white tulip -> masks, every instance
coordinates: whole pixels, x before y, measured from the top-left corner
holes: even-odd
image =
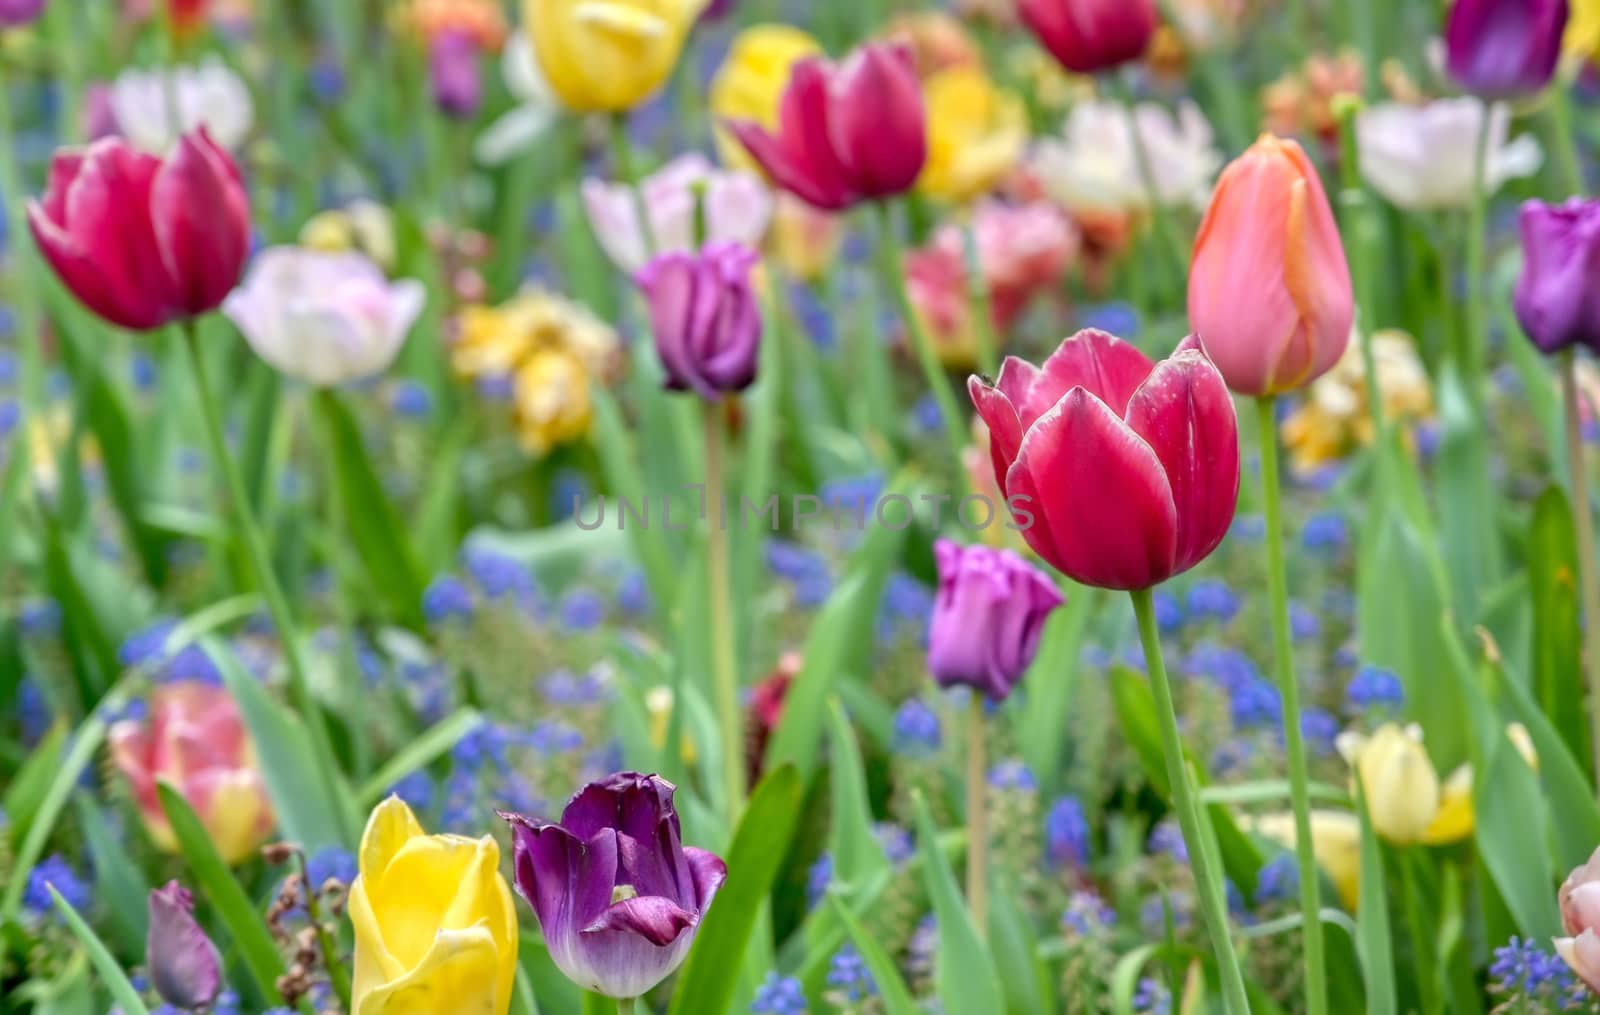
[[[163,156],[175,146],[178,134],[204,127],[213,141],[225,149],[236,150],[248,136],[253,125],[254,109],[246,82],[218,58],[213,57],[196,67],[183,66],[169,69],[123,71],[111,85],[110,104],[120,130],[136,148]]]
[[[1412,211],[1466,208],[1473,199],[1474,162],[1485,113],[1485,104],[1475,96],[1436,100],[1421,106],[1383,102],[1360,112],[1356,124],[1361,176],[1380,194],[1401,209]],[[1508,180],[1533,174],[1542,164],[1542,152],[1536,140],[1528,135],[1509,141],[1511,113],[1505,104],[1495,104],[1489,111],[1484,183],[1486,194],[1493,194]]]
[[[1068,116],[1062,138],[1040,142],[1031,163],[1052,198],[1068,209],[1081,212],[1129,213],[1148,209],[1151,196],[1142,175],[1126,109],[1118,103],[1094,100],[1076,104]],[[1195,103],[1184,100],[1173,113],[1156,103],[1138,103],[1134,114],[1160,202],[1167,206],[1204,207],[1223,159],[1208,121]]]

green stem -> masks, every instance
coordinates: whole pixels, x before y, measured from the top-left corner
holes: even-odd
[[[349,1011],[351,1007],[351,985],[348,971],[322,914],[317,886],[310,884],[308,864],[304,852],[296,848],[295,853],[306,903],[308,919],[315,930],[324,965],[329,977],[330,983],[339,999],[343,1010]]]
[[[647,258],[653,256],[658,248],[647,204],[644,198],[628,132],[628,120],[625,111],[612,115],[610,122],[615,170],[620,180],[629,187]]]
[[[710,631],[712,643],[715,696],[721,736],[728,829],[734,828],[743,805],[745,793],[745,774],[743,718],[739,700],[739,681],[736,664],[729,573],[727,526],[723,514],[723,432],[719,402],[703,406],[707,513],[707,569],[710,588]]]
[[[987,883],[988,843],[986,788],[987,779],[984,696],[975,690],[971,693],[967,725],[967,769],[966,773],[967,849],[966,885],[969,909],[980,936],[987,938],[988,922],[988,887]]]
[[[15,311],[19,340],[20,388],[24,410],[31,415],[44,405],[44,371],[41,347],[41,309],[38,302],[38,287],[30,283],[29,278],[33,268],[33,243],[27,225],[21,177],[16,160],[17,147],[14,142],[13,112],[9,98],[0,102],[0,193],[4,193],[7,231],[11,243],[13,284],[10,294]],[[9,95],[9,78],[8,69],[0,53],[0,95]]]
[[[1476,141],[1473,168],[1473,188],[1468,221],[1468,235],[1466,239],[1466,269],[1468,289],[1462,368],[1469,396],[1475,406],[1482,397],[1481,383],[1486,352],[1485,296],[1488,282],[1485,276],[1486,212],[1487,199],[1486,170],[1491,118],[1489,105],[1485,105]]]
[[[965,262],[968,282],[969,315],[972,319],[977,347],[977,359],[980,370],[989,377],[996,376],[999,368],[998,353],[999,343],[994,324],[991,294],[984,270],[977,240],[975,219],[969,217],[962,227]]]
[[[247,554],[280,641],[288,671],[290,692],[309,732],[332,805],[338,807],[343,798],[337,783],[337,761],[325,719],[313,695],[296,625],[286,597],[274,571],[266,541],[255,518],[242,477],[228,449],[222,419],[207,376],[195,321],[189,318],[182,329],[214,466],[222,475]],[[339,807],[340,814],[347,818],[343,807]]]
[[[1302,908],[1308,1015],[1324,1015],[1327,1011],[1327,991],[1319,876],[1311,830],[1308,764],[1301,724],[1299,690],[1294,670],[1283,541],[1283,521],[1274,396],[1257,399],[1268,563],[1268,587],[1271,610],[1275,676],[1282,699],[1283,719]]]
[[[1584,617],[1584,654],[1590,693],[1590,709],[1596,785],[1600,787],[1600,578],[1596,572],[1596,541],[1585,466],[1579,395],[1574,351],[1569,348],[1563,352],[1560,369],[1565,409],[1566,439],[1573,513],[1578,545],[1578,557]]]
[[[939,360],[931,338],[911,302],[906,285],[901,246],[894,224],[892,205],[885,201],[879,203],[881,268],[884,284],[893,292],[925,381],[935,398],[939,408],[945,433],[958,474],[964,476],[963,455],[967,442],[963,418],[948,378]]]
[[[1375,223],[1372,217],[1372,205],[1359,172],[1359,144],[1355,129],[1356,107],[1353,103],[1340,110],[1339,121],[1341,156],[1341,203],[1346,211],[1349,261],[1357,310],[1357,334],[1363,361],[1365,394],[1372,423],[1374,444],[1380,446],[1384,440],[1385,416],[1378,379],[1373,340],[1374,305],[1371,290],[1374,278],[1371,266]]]
[[[1287,23],[1290,35],[1289,53],[1293,61],[1293,68],[1297,72],[1303,69],[1303,63],[1306,55],[1312,51],[1311,27],[1306,0],[1288,0]]]
[[[1562,198],[1584,195],[1586,189],[1572,124],[1570,88],[1559,74],[1549,95],[1549,113],[1551,121],[1551,146],[1555,156],[1553,162],[1559,173],[1560,185],[1564,193],[1557,195]]]
[[[630,999],[617,999],[616,1004],[618,1015],[643,1015],[646,1010],[639,998],[632,998]]]
[[[1250,1007],[1239,962],[1233,948],[1222,885],[1202,829],[1200,812],[1196,796],[1192,791],[1170,685],[1163,658],[1150,588],[1130,591],[1154,697],[1173,803],[1188,851],[1197,889],[1196,893],[1218,967],[1227,1011],[1235,1015],[1248,1015]]]

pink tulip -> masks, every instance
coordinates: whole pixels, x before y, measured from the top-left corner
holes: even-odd
[[[1018,0],[1018,13],[1022,21],[1051,55],[1068,70],[1082,74],[1091,74],[1111,69],[1141,57],[1149,46],[1159,24],[1155,0]]]
[[[1066,339],[1040,368],[1008,356],[994,385],[973,376],[968,393],[990,431],[990,452],[996,479],[1029,546],[1054,568],[1083,584],[1121,590],[1149,588],[1196,565],[1218,546],[1233,519],[1239,484],[1238,435],[1234,407],[1222,377],[1191,337],[1168,359],[1155,365],[1133,346],[1101,331],[1087,330]]]
[[[1266,134],[1223,172],[1195,242],[1188,294],[1189,321],[1205,351],[1236,393],[1267,397],[1303,387],[1336,365],[1347,346],[1354,318],[1352,283],[1339,232],[1317,171],[1297,143]]]
[[[1553,944],[1558,954],[1591,989],[1600,991],[1600,848],[1597,848],[1585,864],[1573,870],[1559,892],[1559,903],[1566,937],[1555,938]]]
[[[195,811],[224,861],[237,864],[257,849],[275,827],[275,818],[256,759],[255,751],[235,702],[225,689],[196,681],[180,681],[161,686],[152,693],[147,719],[117,721],[107,733],[112,762],[129,782],[136,805],[152,838],[164,849],[174,850],[177,844],[157,796],[157,782],[169,782]]]
[[[897,195],[910,189],[924,168],[927,152],[926,113],[920,84],[909,48],[899,44],[873,43],[862,46],[836,67],[818,58],[803,59],[794,66],[780,105],[779,128],[775,136],[753,121],[733,121],[728,128],[777,185],[823,210],[842,210],[860,202]]]
[[[122,138],[105,138],[82,150],[64,150],[55,154],[44,199],[28,203],[28,219],[35,241],[61,281],[86,307],[114,325],[142,332],[214,310],[237,284],[251,245],[248,199],[234,161],[201,130],[182,137],[176,149],[164,159],[137,151]]]

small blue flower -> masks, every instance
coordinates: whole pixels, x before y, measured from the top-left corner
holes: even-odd
[[[1144,977],[1139,980],[1135,995],[1132,1000],[1132,1007],[1136,1015],[1170,1015],[1172,1002],[1171,991],[1163,982],[1151,977]]]
[[[563,626],[572,631],[590,631],[605,621],[606,600],[591,588],[579,587],[568,592],[563,598],[560,605],[560,618]]]
[[[62,615],[60,605],[53,599],[30,599],[25,601],[19,613],[19,624],[23,634],[27,636],[44,638],[53,637],[60,632]]]
[[[1282,720],[1282,702],[1278,690],[1268,682],[1257,679],[1242,684],[1230,690],[1230,713],[1234,727],[1243,729],[1258,726],[1278,727]]]
[[[306,860],[307,878],[313,890],[317,890],[330,879],[345,885],[352,883],[359,872],[355,857],[349,851],[337,846],[326,846],[311,854]]]
[[[1169,818],[1155,824],[1147,840],[1147,851],[1154,855],[1165,855],[1182,864],[1188,864],[1188,853],[1181,829],[1176,820]]]
[[[1301,534],[1302,545],[1308,552],[1325,555],[1332,555],[1344,549],[1348,543],[1348,534],[1347,525],[1342,515],[1331,512],[1324,512],[1313,516],[1307,520]]]
[[[1280,853],[1260,868],[1254,900],[1259,907],[1275,902],[1288,902],[1295,899],[1299,892],[1299,878],[1295,855],[1287,853]]]
[[[1033,774],[1023,761],[1015,759],[1008,759],[993,766],[988,773],[988,783],[991,788],[998,790],[1017,790],[1025,792],[1037,791],[1037,782]]]
[[[853,945],[846,944],[832,957],[826,979],[827,985],[841,993],[846,1001],[854,1003],[877,994],[877,987],[863,959]]]
[[[135,351],[132,355],[130,361],[130,377],[134,386],[139,392],[147,394],[154,389],[158,376],[158,368],[154,359],[146,353],[141,351]]]
[[[1237,688],[1260,680],[1260,673],[1252,660],[1240,650],[1212,645],[1202,645],[1195,648],[1184,661],[1184,669],[1192,674],[1209,678],[1225,691],[1231,692]]]
[[[922,432],[931,434],[939,431],[943,424],[943,414],[937,398],[930,393],[920,398],[915,404],[912,413],[912,419],[916,427]]]
[[[1079,935],[1087,935],[1113,926],[1117,919],[1116,913],[1095,891],[1081,890],[1073,893],[1061,918],[1060,923],[1063,929]]]
[[[474,607],[472,594],[463,581],[453,575],[445,574],[434,579],[425,589],[422,604],[424,615],[428,623],[436,625],[455,620],[465,620],[471,617]]]
[[[617,587],[617,605],[624,612],[635,616],[646,614],[650,611],[652,605],[647,581],[643,572],[635,569],[624,574]]]
[[[819,554],[798,544],[774,538],[766,543],[766,560],[769,568],[777,577],[796,582],[820,574],[824,576],[828,574],[827,564]]]
[[[80,878],[65,858],[59,854],[52,854],[38,863],[29,874],[23,897],[24,908],[34,913],[43,914],[54,908],[47,886],[53,886],[63,899],[75,909],[81,912],[87,908],[91,901],[90,885]]]
[[[1153,594],[1152,600],[1158,628],[1163,634],[1171,634],[1181,629],[1186,619],[1180,602],[1176,595],[1164,589],[1157,589]]]
[[[805,1015],[807,1004],[803,987],[798,979],[781,976],[776,971],[768,973],[766,980],[758,988],[750,1008],[751,1015]]]
[[[526,606],[533,606],[537,600],[537,587],[531,574],[519,561],[497,550],[482,546],[467,546],[461,551],[460,558],[463,568],[486,596],[492,599],[511,598]]]
[[[901,826],[892,822],[877,822],[873,828],[874,835],[888,860],[894,865],[899,865],[909,860],[915,853],[915,844],[909,831]]]
[[[1109,333],[1129,341],[1135,340],[1141,332],[1141,320],[1138,310],[1130,303],[1122,301],[1111,301],[1084,308],[1078,317],[1081,328],[1091,328]]]
[[[1288,607],[1291,636],[1297,643],[1317,638],[1321,631],[1321,623],[1317,614],[1298,601],[1290,601]]]
[[[1082,868],[1088,863],[1090,829],[1082,806],[1077,798],[1069,795],[1058,798],[1045,815],[1046,856],[1054,866]]]
[[[1230,535],[1247,542],[1258,542],[1265,536],[1265,521],[1263,516],[1259,514],[1240,514],[1234,520],[1230,528]]]
[[[1405,697],[1403,684],[1397,674],[1389,670],[1366,665],[1358,671],[1346,688],[1346,701],[1352,711],[1363,711],[1367,709],[1396,709],[1403,705]]]
[[[1334,749],[1336,739],[1340,731],[1340,723],[1334,715],[1322,709],[1314,707],[1307,707],[1301,713],[1301,732],[1308,746],[1313,753],[1320,756],[1329,755]]]
[[[789,286],[789,305],[804,332],[819,349],[831,351],[837,343],[834,315],[829,308],[807,284],[796,282]]]
[[[398,781],[390,787],[390,793],[398,797],[414,810],[426,811],[431,807],[433,796],[433,781],[427,772],[419,770],[411,773]]]
[[[895,713],[891,747],[896,754],[912,757],[925,757],[938,751],[941,743],[941,726],[938,714],[920,699],[912,698],[903,703]]]
[[[1239,610],[1239,599],[1227,583],[1218,579],[1203,579],[1194,583],[1189,590],[1186,605],[1188,614],[1195,618],[1209,618],[1225,623],[1233,618]]]
[[[434,406],[433,397],[427,388],[419,382],[409,379],[402,379],[395,382],[389,393],[389,407],[398,416],[405,419],[418,420],[425,419],[431,415]]]
[[[22,412],[20,404],[14,399],[10,398],[0,399],[0,437],[7,437],[15,430],[22,420]]]
[[[832,882],[833,870],[833,860],[829,853],[825,852],[808,868],[807,883],[807,899],[810,906],[815,907],[823,898]]]

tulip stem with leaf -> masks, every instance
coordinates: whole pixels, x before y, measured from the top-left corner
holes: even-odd
[[[992,299],[981,256],[974,214],[962,224],[963,251],[968,280],[969,313],[974,322],[974,333],[976,337],[978,365],[985,375],[994,376],[999,370],[998,348],[999,344],[993,317]]]
[[[342,799],[337,786],[337,762],[327,724],[311,690],[309,675],[292,612],[273,568],[268,546],[253,511],[243,479],[229,451],[220,411],[207,375],[195,320],[191,317],[183,322],[182,335],[202,412],[207,440],[215,468],[221,473],[239,532],[280,642],[289,676],[290,692],[308,730],[322,776],[327,782],[331,801]]]
[[[1483,396],[1480,382],[1483,375],[1486,352],[1486,243],[1488,190],[1487,171],[1492,119],[1486,106],[1475,140],[1472,171],[1472,196],[1468,211],[1465,263],[1468,290],[1465,311],[1465,328],[1461,345],[1463,361],[1459,364],[1471,403],[1477,405]]]
[[[1306,971],[1305,988],[1308,1014],[1319,1015],[1328,1011],[1324,936],[1321,918],[1320,881],[1311,826],[1308,763],[1302,727],[1299,688],[1294,670],[1283,540],[1283,516],[1276,423],[1276,396],[1257,398],[1268,574],[1275,679],[1282,698],[1283,729],[1293,815],[1303,923],[1302,928]]]
[[[742,710],[740,706],[730,585],[730,568],[726,521],[724,517],[724,487],[723,478],[724,438],[720,400],[702,405],[704,435],[707,536],[706,559],[710,597],[709,614],[715,697],[720,731],[727,827],[735,827],[745,796]]]
[[[1173,804],[1177,813],[1195,879],[1199,905],[1217,964],[1227,1011],[1235,1015],[1247,1015],[1250,1008],[1239,961],[1233,947],[1222,883],[1210,842],[1203,829],[1197,796],[1191,783],[1167,671],[1164,664],[1151,588],[1130,590],[1155,703]],[[1303,841],[1311,842],[1308,834]]]
[[[988,833],[986,787],[986,720],[983,694],[972,691],[967,718],[967,769],[966,773],[967,851],[966,885],[969,909],[980,935],[986,935],[988,926]]]
[[[1384,446],[1385,418],[1373,341],[1370,314],[1373,308],[1371,258],[1376,229],[1372,216],[1371,197],[1360,175],[1359,141],[1355,121],[1360,108],[1359,100],[1342,97],[1334,105],[1339,127],[1342,198],[1347,215],[1346,229],[1351,235],[1349,258],[1363,371],[1363,380],[1368,413],[1373,423],[1374,444]]]
[[[1585,463],[1580,395],[1576,373],[1576,357],[1573,348],[1567,348],[1561,357],[1560,370],[1565,416],[1565,439],[1572,495],[1572,509],[1576,532],[1584,624],[1584,655],[1590,694],[1590,711],[1596,782],[1600,786],[1600,576],[1596,572],[1596,540]]]

